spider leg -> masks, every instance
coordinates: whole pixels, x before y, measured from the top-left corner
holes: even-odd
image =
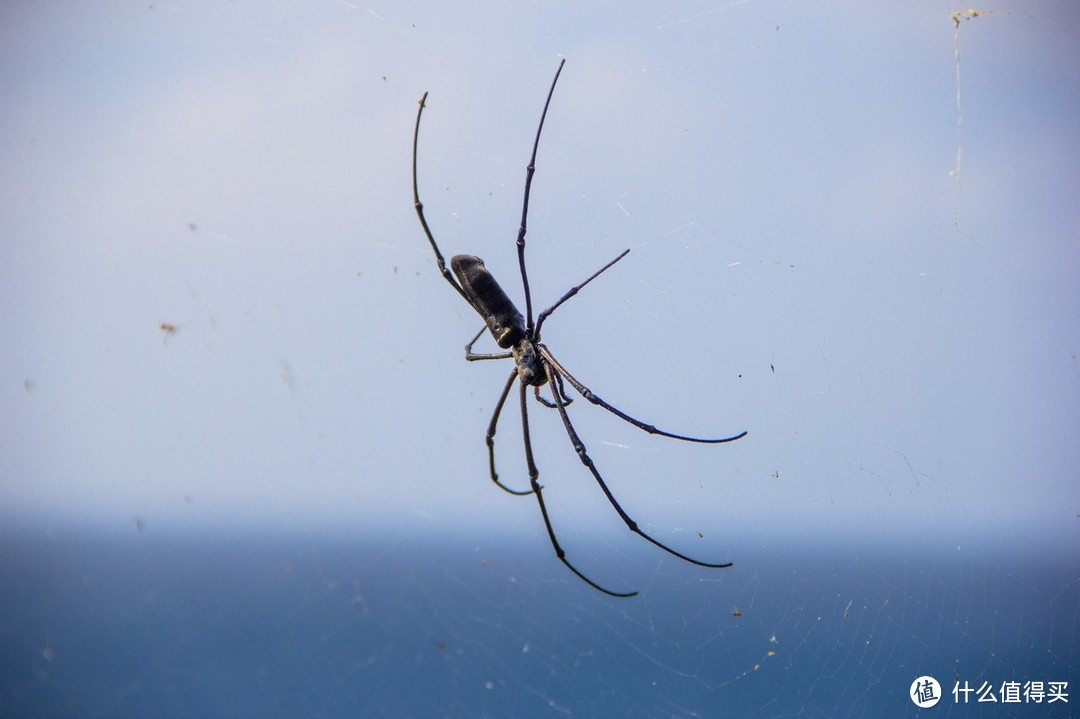
[[[539,472],[535,463],[532,451],[528,420],[526,390],[526,383],[520,383],[520,403],[526,461],[533,493],[536,497],[545,526],[551,543],[557,557],[564,565],[580,579],[595,589],[610,596],[620,598],[627,598],[635,596],[638,592],[621,593],[608,590],[594,582],[577,569],[566,559],[565,552],[559,544],[553,529],[542,493],[542,487],[539,482]]]
[[[747,431],[725,438],[700,438],[677,434],[659,429],[653,425],[641,421],[627,414],[610,404],[594,393],[565,369],[553,356],[545,345],[539,344],[538,349],[546,365],[550,365],[554,370],[556,375],[561,375],[588,401],[603,408],[623,420],[648,433],[689,442],[713,444],[719,444],[735,441],[747,435]]]
[[[520,270],[526,302],[527,327],[530,331],[533,327],[533,320],[531,294],[527,274],[525,260],[525,238],[527,230],[527,219],[531,186],[535,170],[535,163],[541,134],[548,109],[555,87],[565,62],[564,57],[560,62],[547,96],[537,130],[530,160],[527,168],[524,192],[522,214],[516,243]]]
[[[727,568],[733,566],[732,562],[724,563],[709,563],[694,559],[677,551],[657,540],[641,529],[638,525],[623,509],[612,493],[596,468],[585,447],[573,426],[566,411],[560,395],[556,393],[555,400],[566,431],[581,462],[591,473],[612,506],[629,529],[649,542],[672,555],[694,565],[710,568]],[[559,370],[552,362],[544,361],[544,367],[551,385],[555,386],[554,374]],[[568,377],[573,385],[574,380]]]
[[[466,361],[496,360],[513,358],[512,352],[488,353],[481,354],[472,352],[472,348],[475,344],[488,328],[486,324],[472,339],[465,347]]]
[[[502,483],[499,478],[495,466],[494,443],[498,421],[503,407],[514,382],[517,378],[517,372],[516,367],[511,373],[499,397],[489,424],[485,437],[489,458],[489,464],[490,478],[498,487],[511,494],[519,496],[524,496],[532,493],[532,489],[522,491],[512,489]]]
[[[546,318],[557,308],[576,294],[585,286],[628,254],[631,250],[627,249],[614,259],[602,267],[585,280],[569,290],[557,301],[539,314],[537,320],[534,332],[534,340],[539,341],[541,327]]]
[[[552,401],[550,401],[540,395],[540,386],[534,387],[535,395],[535,399],[548,408],[555,409],[557,405]],[[566,396],[565,390],[562,384],[562,376],[556,375],[560,385],[559,389],[566,406],[572,404],[573,400]]]
[[[444,258],[440,251],[426,220],[423,209],[423,205],[419,197],[417,174],[417,153],[420,122],[428,93],[426,91],[419,101],[419,105],[414,132],[412,173],[414,200],[414,207],[425,234],[434,252],[439,270],[444,278],[465,300],[469,301],[461,286],[457,283],[448,269]]]

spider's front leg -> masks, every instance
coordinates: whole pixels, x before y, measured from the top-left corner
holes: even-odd
[[[557,408],[556,402],[544,398],[540,393],[540,387],[536,386],[534,389],[534,396],[537,401],[547,407],[553,409]],[[559,389],[564,405],[568,406],[573,403],[573,399],[567,396],[564,389],[561,376],[556,375],[556,379],[560,382]]]
[[[618,598],[627,598],[636,596],[637,592],[620,593],[609,590],[599,585],[590,579],[577,569],[566,559],[565,552],[559,543],[553,529],[542,493],[542,487],[539,482],[539,472],[535,462],[532,450],[528,419],[527,404],[526,383],[522,382],[520,388],[520,403],[525,454],[532,490],[536,497],[543,520],[551,543],[557,557],[568,569],[580,579],[595,589],[610,596]],[[559,398],[557,392],[553,387],[553,394],[558,404]]]
[[[500,415],[511,388],[518,377],[516,367],[511,373],[501,393],[486,432],[485,439],[489,457],[489,464],[490,478],[498,487],[511,494],[519,496],[524,496],[532,493],[532,489],[521,491],[512,489],[502,483],[499,478],[495,467],[494,440]]]
[[[512,371],[498,399],[486,432],[485,439],[489,457],[489,471],[491,480],[500,488],[513,495],[522,496],[532,494],[531,490],[513,490],[500,481],[495,465],[494,442],[498,423],[503,407],[514,382],[518,376],[517,367]],[[471,349],[488,328],[484,326],[465,347],[466,361],[473,361],[507,359],[513,357],[511,352],[483,354],[475,353]]]
[[[673,433],[656,427],[633,417],[610,404],[597,395],[565,369],[551,353],[545,345],[537,344],[538,351],[560,382],[561,389],[562,376],[587,400],[613,414],[628,423],[647,433],[688,442],[707,444],[721,444],[736,441],[747,435],[746,430],[728,437],[718,438],[703,438]]]
[[[733,563],[711,563],[697,560],[677,551],[656,539],[640,528],[636,521],[623,509],[603,479],[571,422],[560,393],[554,389],[557,379],[562,370],[561,366],[556,365],[545,348],[543,354],[545,371],[552,386],[557,408],[568,436],[581,462],[592,475],[606,498],[627,527],[631,531],[662,550],[689,563],[706,568],[730,568]],[[568,376],[571,383],[577,389],[572,377]]]

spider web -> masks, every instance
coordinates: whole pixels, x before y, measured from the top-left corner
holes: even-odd
[[[1076,561],[1031,561],[1031,548],[997,547],[992,562],[962,550],[946,553],[927,547],[929,559],[913,559],[909,551],[858,553],[842,546],[807,557],[787,549],[740,556],[742,570],[704,578],[668,560],[655,561],[640,600],[616,603],[582,587],[536,546],[502,536],[434,543],[430,537],[278,537],[235,539],[221,547],[190,539],[114,540],[89,545],[55,537],[46,551],[7,538],[4,546],[20,560],[8,565],[4,605],[46,632],[35,667],[54,692],[47,698],[29,689],[19,664],[7,664],[4,703],[13,710],[39,700],[43,716],[61,715],[64,707],[79,706],[90,715],[134,715],[145,710],[215,708],[222,711],[388,715],[404,709],[410,713],[489,716],[563,714],[689,717],[731,712],[744,716],[857,716],[906,710],[906,684],[927,672],[951,687],[953,681],[1065,680],[1074,674],[1079,623]],[[647,573],[647,561],[623,557],[604,566],[627,575]],[[963,714],[965,707],[946,704],[945,714]],[[56,606],[64,608],[64,625],[56,624]],[[425,676],[423,692],[414,691],[417,676]]]

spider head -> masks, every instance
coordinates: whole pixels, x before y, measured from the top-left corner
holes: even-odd
[[[547,383],[547,376],[535,344],[531,341],[525,340],[512,347],[512,355],[516,365],[519,378],[527,385],[539,387]]]

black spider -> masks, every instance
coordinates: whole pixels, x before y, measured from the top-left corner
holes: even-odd
[[[692,437],[664,431],[630,416],[603,400],[567,371],[540,340],[543,322],[560,306],[593,280],[628,254],[629,248],[570,290],[533,320],[532,303],[524,255],[529,199],[539,141],[549,104],[565,60],[561,60],[544,105],[526,174],[521,222],[517,237],[517,251],[526,304],[526,314],[524,318],[479,258],[471,255],[457,255],[450,259],[451,274],[426,221],[417,186],[417,150],[420,122],[427,94],[420,98],[414,134],[413,157],[413,184],[415,208],[420,222],[434,252],[440,272],[449,284],[481,315],[487,325],[465,346],[467,361],[513,359],[515,365],[498,399],[486,433],[491,480],[501,488],[514,495],[535,494],[550,541],[559,560],[585,583],[606,594],[616,597],[632,597],[638,592],[619,593],[606,589],[592,581],[569,562],[555,535],[543,497],[537,468],[532,451],[527,408],[527,390],[533,386],[536,400],[558,411],[566,431],[580,460],[593,476],[605,496],[629,529],[666,552],[695,565],[713,568],[728,568],[732,563],[709,563],[696,560],[671,548],[644,532],[622,508],[599,473],[569,418],[566,408],[572,401],[566,394],[565,383],[569,383],[582,397],[646,432],[689,442],[716,444],[734,441],[746,435],[745,431],[730,437],[713,439]],[[516,491],[501,483],[495,470],[494,441],[498,419],[516,378],[518,380],[525,455],[531,491]],[[490,331],[499,347],[509,351],[485,354],[473,353],[472,348],[486,329]],[[549,384],[553,400],[549,401],[540,395],[539,387]]]

